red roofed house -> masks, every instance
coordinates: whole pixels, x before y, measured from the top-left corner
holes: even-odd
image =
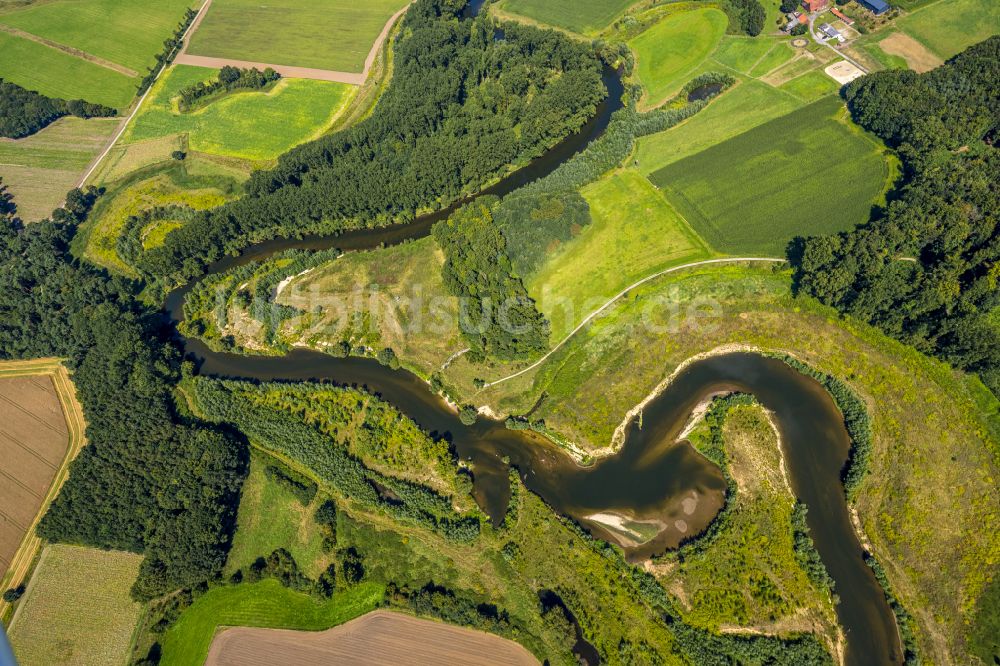
[[[802,6],[809,12],[815,12],[823,10],[828,6],[830,0],[802,0]]]
[[[853,25],[854,20],[849,17],[835,7],[830,10],[834,15],[843,20],[845,24],[849,25]]]

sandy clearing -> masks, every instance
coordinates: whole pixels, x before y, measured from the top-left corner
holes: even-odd
[[[879,47],[888,54],[904,58],[910,68],[919,73],[927,72],[943,64],[943,60],[933,53],[922,44],[905,33],[894,33],[877,43]]]
[[[337,663],[349,663],[356,666],[461,664],[471,666],[537,665],[539,661],[520,644],[487,633],[379,609],[328,631],[317,632],[239,627],[224,630],[217,634],[210,649],[205,666],[271,666],[276,663],[304,666]]]
[[[827,66],[824,70],[825,73],[842,85],[844,85],[864,75],[864,71],[855,65],[847,61],[840,61]]]

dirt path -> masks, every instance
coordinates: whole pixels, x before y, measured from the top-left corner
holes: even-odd
[[[55,42],[10,26],[0,24],[0,30],[14,36],[32,41],[65,53],[74,57],[79,58],[132,78],[139,76],[138,72],[129,68],[78,49]]]
[[[213,0],[207,0],[203,10],[192,24],[191,29],[183,41],[181,52],[175,59],[175,63],[219,69],[226,65],[241,68],[273,69],[284,77],[308,79],[335,82],[361,86],[365,81],[382,46],[396,21],[408,9],[409,5],[399,10],[389,18],[370,50],[361,73],[357,73],[250,61],[194,55],[187,53],[190,39],[206,13]]]
[[[685,264],[666,269],[648,276],[630,285],[611,298],[600,307],[589,315],[575,328],[561,340],[548,352],[537,361],[529,366],[515,373],[494,381],[483,384],[484,389],[520,376],[539,366],[595,318],[630,291],[648,282],[664,275],[689,268],[705,265],[724,263],[751,262],[770,262],[774,263],[787,261],[781,258],[751,257],[733,257],[704,260]]]
[[[39,359],[30,361],[20,361],[0,363],[0,378],[31,376],[51,376],[62,409],[69,435],[69,440],[66,455],[50,486],[45,498],[18,549],[0,580],[0,589],[15,587],[23,582],[31,568],[42,541],[35,533],[36,525],[58,493],[68,474],[68,467],[85,443],[85,422],[82,408],[77,399],[75,389],[65,368],[58,359]],[[0,617],[5,614],[10,605],[0,599]]]

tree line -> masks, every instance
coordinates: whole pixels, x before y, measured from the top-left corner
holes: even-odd
[[[247,90],[261,90],[282,77],[271,67],[266,68],[263,72],[255,68],[239,68],[227,65],[222,67],[215,80],[207,82],[201,81],[179,90],[179,109],[183,112],[192,110],[201,104],[207,98],[223,93],[242,89]]]
[[[103,105],[87,102],[81,99],[67,101],[62,99],[49,97],[0,78],[0,136],[17,139],[36,133],[59,118],[70,115],[82,118],[101,117],[111,117],[117,115],[117,110]]]
[[[406,12],[394,50],[393,76],[371,115],[359,124],[298,147],[280,157],[274,169],[256,172],[247,184],[245,197],[204,214],[168,235],[164,246],[145,252],[138,263],[142,272],[171,282],[185,280],[200,273],[206,264],[257,239],[355,227],[374,226],[410,219],[420,212],[442,207],[491,183],[515,166],[524,164],[584,125],[606,93],[601,78],[601,64],[588,45],[579,44],[555,32],[505,23],[503,39],[496,39],[497,23],[488,15],[460,21],[456,4],[442,0],[419,0]]]
[[[994,37],[969,48],[935,70],[922,74],[904,70],[877,72],[849,84],[843,93],[855,121],[894,147],[904,162],[904,178],[887,207],[862,227],[849,232],[797,241],[791,249],[798,289],[850,315],[874,324],[886,333],[959,368],[978,374],[1000,396],[1000,327],[994,318],[1000,303],[997,268],[1000,256],[1000,156],[995,145],[1000,124],[1000,37]]]

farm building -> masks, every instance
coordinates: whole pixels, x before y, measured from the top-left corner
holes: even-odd
[[[834,15],[844,21],[845,24],[849,26],[854,24],[854,20],[839,10],[835,7],[830,10]]]
[[[868,9],[875,15],[880,15],[888,11],[889,7],[888,3],[883,0],[858,0],[859,4]]]
[[[838,30],[828,23],[824,23],[819,26],[819,31],[827,37],[831,39],[841,39],[842,36]]]
[[[802,5],[804,9],[809,12],[815,12],[824,10],[829,5],[829,0],[802,0]]]

